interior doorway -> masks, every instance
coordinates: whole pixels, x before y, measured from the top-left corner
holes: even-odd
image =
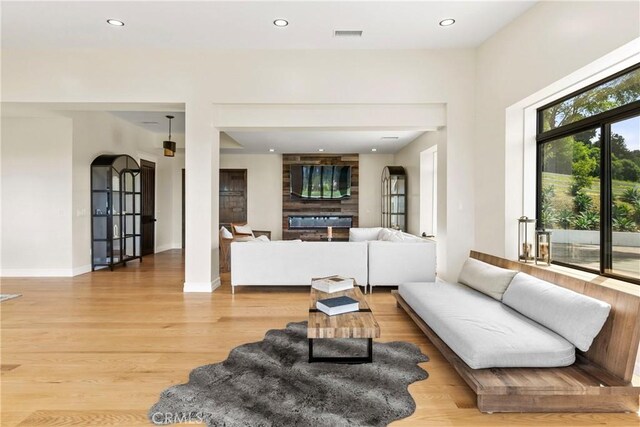
[[[437,233],[437,145],[435,145],[420,153],[420,232],[427,236],[431,236],[435,237]]]
[[[240,223],[242,224],[247,222],[247,169],[220,169],[219,192],[219,218],[220,226],[224,226],[228,227],[232,223]]]
[[[143,256],[155,253],[155,224],[156,220],[155,215],[155,175],[156,163],[141,159],[140,163],[141,171],[141,189],[142,195],[141,218],[141,255]]]

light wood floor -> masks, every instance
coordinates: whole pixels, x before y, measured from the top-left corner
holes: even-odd
[[[243,343],[261,340],[267,329],[284,327],[287,322],[307,319],[308,288],[243,288],[231,296],[227,276],[222,287],[211,294],[182,294],[183,260],[181,251],[168,251],[111,272],[102,271],[64,279],[2,279],[1,293],[22,293],[23,297],[0,303],[2,356],[1,365],[1,423],[2,427],[51,425],[98,426],[120,425],[125,426],[148,425],[145,413],[165,387],[186,381],[190,370],[198,366],[223,360],[232,348]],[[476,410],[474,396],[419,330],[395,304],[388,289],[377,289],[373,295],[367,297],[382,330],[381,341],[403,340],[416,343],[432,360],[422,365],[429,373],[429,379],[411,385],[409,389],[417,403],[417,411],[411,417],[393,424],[399,426],[450,425],[517,426],[541,424],[548,426],[584,426],[588,425],[639,426],[638,414],[481,414]]]

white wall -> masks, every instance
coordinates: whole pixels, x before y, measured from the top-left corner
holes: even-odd
[[[474,161],[475,173],[474,187],[475,201],[475,249],[501,256],[517,245],[512,240],[511,227],[515,232],[517,216],[512,215],[514,203],[521,209],[522,199],[521,189],[509,185],[506,170],[512,163],[522,163],[521,153],[507,158],[505,127],[505,111],[507,107],[639,36],[640,2],[540,2],[480,46],[477,56],[476,95],[476,130],[473,143],[477,148]]]
[[[359,154],[359,223],[360,227],[377,227],[381,225],[381,178],[384,167],[394,165],[394,159],[392,154]]]
[[[3,249],[0,264],[1,276],[67,276],[72,274],[72,193],[71,189],[72,177],[72,123],[70,119],[59,117],[36,118],[6,117],[2,119],[2,147],[1,151],[2,173],[1,189],[2,205],[1,244]]]
[[[220,154],[220,169],[247,169],[247,222],[253,229],[262,230],[271,230],[272,240],[281,240],[282,236],[282,156],[278,154],[255,154],[251,155],[233,154]]]
[[[163,137],[141,128],[105,112],[91,112],[45,111],[38,113],[49,117],[2,117],[2,160],[3,166],[2,195],[3,204],[2,235],[3,257],[0,264],[3,276],[48,275],[71,276],[91,271],[91,222],[90,163],[100,154],[129,154],[137,160],[141,158],[156,162],[156,249],[160,251],[180,246],[180,213],[175,214],[174,199],[180,207],[181,188],[174,185],[174,177],[184,165],[184,154],[172,159],[163,157],[159,148]]]
[[[4,101],[25,102],[184,102],[186,106],[187,220],[187,252],[186,281],[199,284],[212,283],[217,279],[217,230],[211,230],[211,223],[217,223],[217,173],[218,141],[212,104],[341,104],[355,106],[365,104],[446,104],[447,130],[446,147],[439,147],[439,171],[444,174],[443,184],[450,183],[447,199],[439,198],[448,215],[441,215],[443,224],[450,223],[447,234],[439,233],[439,245],[447,256],[439,259],[440,273],[446,278],[448,270],[454,278],[473,244],[473,201],[474,101],[475,53],[473,49],[423,51],[414,50],[398,51],[361,50],[357,51],[251,51],[119,50],[106,53],[99,50],[73,50],[21,51],[4,49],[3,54],[2,84]]]
[[[73,243],[74,252],[73,265],[75,269],[85,269],[92,264],[89,251],[91,239],[90,164],[99,154],[129,154],[137,161],[144,159],[156,163],[156,249],[161,251],[180,246],[178,242],[174,242],[173,229],[180,226],[180,217],[175,220],[173,211],[174,197],[173,176],[175,170],[181,166],[181,157],[165,158],[159,148],[164,135],[153,133],[105,112],[70,112],[65,114],[73,119]]]
[[[437,235],[437,145],[420,152],[420,232],[428,235]]]
[[[394,158],[395,164],[404,167],[408,178],[408,232],[413,234],[420,235],[423,230],[420,229],[420,222],[421,214],[420,210],[421,182],[421,153],[426,150],[435,146],[439,147],[446,145],[446,129],[441,129],[435,132],[427,132],[422,135],[397,153]],[[441,186],[446,179],[446,172],[441,171],[439,163],[438,168],[438,202],[439,207],[446,206],[446,202],[442,202],[441,196],[446,199],[446,187]],[[438,221],[441,216],[446,218],[446,211],[442,212],[438,211]]]

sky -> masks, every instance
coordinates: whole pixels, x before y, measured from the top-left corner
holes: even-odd
[[[624,137],[625,144],[630,151],[640,150],[640,116],[637,116],[618,122],[611,124],[611,132],[616,133]]]

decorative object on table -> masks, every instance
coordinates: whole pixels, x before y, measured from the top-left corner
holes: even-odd
[[[326,293],[332,293],[349,289],[353,288],[354,284],[354,278],[347,278],[336,275],[322,278],[312,279],[311,284],[313,288]]]
[[[331,316],[353,312],[359,311],[359,303],[358,301],[347,296],[338,296],[340,297],[329,298],[316,301],[316,308],[326,314]]]
[[[540,230],[536,230],[535,234],[536,246],[536,251],[535,264],[542,263],[546,263],[546,265],[550,265],[551,259],[551,231]]]
[[[331,241],[333,236],[333,228],[332,226],[328,226],[327,229],[327,237],[328,241]]]
[[[382,196],[382,227],[392,228],[406,231],[407,223],[407,179],[405,169],[400,166],[388,166],[383,169],[381,180],[382,184],[381,192]]]
[[[317,308],[317,302],[323,298],[325,294],[313,288],[310,289],[309,312],[307,334],[309,344],[308,359],[309,363],[328,363],[353,364],[359,363],[368,364],[373,362],[373,339],[381,337],[380,327],[362,293],[355,282],[355,287],[342,293],[358,302],[358,311],[340,316],[328,316]],[[323,342],[335,340],[347,339],[356,339],[366,344],[366,355],[361,353],[331,354],[320,354],[314,351],[314,343]]]
[[[22,296],[22,294],[0,294],[0,302],[6,301],[12,299]]]
[[[226,361],[196,368],[191,372],[187,383],[173,386],[163,392],[159,400],[148,412],[149,421],[156,424],[166,424],[198,415],[207,426],[247,426],[262,425],[285,426],[385,426],[393,421],[410,416],[415,410],[416,405],[407,388],[412,383],[426,379],[429,375],[418,364],[430,360],[413,344],[405,342],[374,343],[375,362],[369,364],[349,365],[325,363],[309,364],[307,360],[308,350],[306,322],[288,324],[286,329],[268,331],[262,341],[242,345],[232,350]],[[319,340],[315,347],[318,353],[334,353],[351,354],[364,351],[367,344],[361,340]]]
[[[173,157],[175,156],[176,148],[176,142],[172,141],[171,138],[171,120],[175,117],[171,115],[167,115],[166,118],[169,119],[169,135],[168,140],[163,141],[163,148],[164,156],[167,157]]]
[[[92,270],[107,267],[112,269],[117,265],[126,263],[135,259],[141,259],[141,225],[142,197],[139,165],[132,157],[124,154],[98,156],[91,164],[91,205],[92,219],[91,224],[92,246]]]
[[[527,216],[521,216],[518,220],[518,260],[523,262],[534,261],[534,252],[532,243],[529,239],[534,235],[533,231],[536,220],[532,218],[528,218]]]

